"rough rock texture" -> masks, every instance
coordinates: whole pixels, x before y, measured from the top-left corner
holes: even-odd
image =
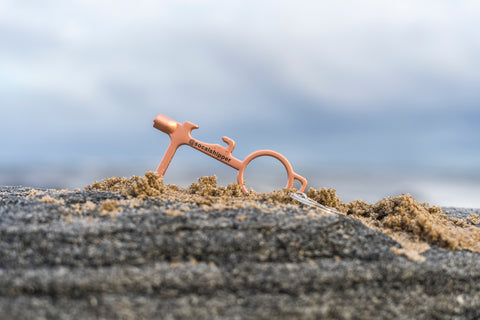
[[[385,234],[369,229],[360,222],[343,216],[327,215],[306,219],[312,209],[299,206],[280,207],[272,213],[253,207],[238,209],[205,211],[202,205],[147,199],[130,206],[124,196],[115,193],[92,191],[63,192],[45,191],[40,193],[28,188],[0,188],[0,319],[76,319],[85,318],[118,319],[158,318],[167,319],[314,319],[318,318],[361,319],[480,319],[480,254],[463,251],[451,251],[434,247],[425,253],[425,263],[414,262],[393,253],[392,248],[400,246]],[[447,208],[447,214],[462,218],[480,210]]]

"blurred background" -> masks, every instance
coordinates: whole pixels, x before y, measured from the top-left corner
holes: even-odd
[[[225,135],[237,141],[233,156],[242,159],[257,149],[273,149],[287,157],[296,172],[306,177],[311,188],[334,187],[345,202],[356,198],[375,202],[386,196],[409,193],[421,201],[447,206],[480,207],[480,5],[479,1],[419,0],[390,1],[386,0],[229,1],[219,0],[132,1],[114,0],[51,1],[0,0],[0,184],[73,189],[107,177],[139,175],[156,168],[169,144],[168,136],[152,127],[153,118],[160,112],[179,122],[190,121],[201,127],[191,134],[200,141],[223,144],[221,137]],[[187,186],[201,176],[216,174],[221,185],[236,181],[236,171],[188,147],[182,147],[177,152],[165,176],[166,182]],[[253,161],[246,171],[247,186],[259,191],[268,191],[283,187],[286,182],[286,173],[279,161],[263,157]]]

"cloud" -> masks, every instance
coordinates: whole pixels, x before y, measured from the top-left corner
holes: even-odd
[[[377,1],[311,1],[300,4],[292,1],[240,2],[209,1],[205,2],[187,1],[143,1],[134,4],[126,1],[97,1],[51,2],[41,6],[16,2],[4,2],[0,35],[11,40],[6,42],[1,59],[5,77],[16,80],[18,86],[56,92],[85,100],[85,105],[92,105],[93,101],[101,101],[103,108],[109,108],[112,87],[123,77],[123,86],[144,87],[142,94],[152,100],[162,99],[175,103],[196,104],[183,96],[189,92],[197,102],[202,98],[229,97],[234,100],[251,98],[267,105],[257,87],[256,77],[261,76],[263,81],[316,101],[320,107],[347,111],[390,108],[451,108],[450,100],[479,99],[475,86],[480,80],[478,53],[480,46],[479,23],[472,12],[479,11],[479,5],[471,1],[456,3],[449,1]],[[218,110],[221,106],[209,104],[208,111]]]
[[[206,138],[217,138],[218,130],[235,133],[242,139],[252,139],[248,131],[255,132],[259,144],[266,144],[278,137],[277,144],[296,142],[292,148],[306,149],[318,135],[330,140],[323,142],[342,158],[345,154],[338,145],[367,145],[369,151],[375,151],[375,144],[393,140],[407,146],[416,136],[430,146],[440,134],[439,123],[448,125],[453,116],[456,127],[451,127],[459,136],[451,142],[450,149],[470,134],[460,128],[472,128],[471,119],[478,119],[478,112],[480,73],[480,23],[477,18],[480,5],[474,1],[393,1],[375,0],[305,1],[301,3],[294,1],[118,1],[48,1],[36,2],[0,1],[0,39],[2,46],[0,53],[0,78],[1,130],[18,132],[17,142],[27,143],[29,137],[41,131],[44,136],[62,133],[63,139],[79,138],[81,131],[90,132],[89,143],[99,136],[121,137],[127,136],[123,128],[128,127],[131,137],[140,137],[144,123],[160,111],[179,121],[189,120],[201,124]],[[347,155],[354,158],[362,154],[359,146],[357,152]],[[294,128],[284,133],[278,133],[291,124]],[[417,144],[410,150],[417,151],[421,146]],[[381,156],[372,152],[370,159]]]

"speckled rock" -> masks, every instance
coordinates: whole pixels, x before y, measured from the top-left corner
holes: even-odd
[[[400,246],[385,234],[369,229],[359,222],[342,216],[329,215],[314,219],[302,219],[310,211],[300,206],[268,212],[255,208],[204,211],[201,205],[191,204],[179,214],[170,214],[186,204],[177,201],[145,200],[134,206],[120,205],[121,210],[115,214],[99,213],[99,204],[110,199],[121,201],[126,197],[114,193],[91,191],[64,192],[44,191],[39,194],[28,188],[0,187],[0,316],[5,319],[135,319],[144,318],[181,319],[308,319],[326,318],[347,319],[480,319],[480,254],[463,251],[450,251],[434,247],[424,254],[426,262],[414,262],[394,254],[391,248]],[[448,208],[446,213],[462,218],[480,210]],[[93,205],[79,213],[78,209],[88,203]]]

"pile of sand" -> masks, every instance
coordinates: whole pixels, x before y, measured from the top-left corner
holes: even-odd
[[[414,260],[423,260],[421,254],[430,248],[428,244],[433,244],[452,250],[468,250],[474,252],[480,252],[480,229],[473,226],[479,222],[479,215],[471,215],[465,220],[458,219],[447,216],[439,207],[416,201],[411,195],[403,194],[399,196],[385,198],[375,203],[368,203],[364,201],[357,200],[347,203],[342,202],[335,190],[326,188],[316,189],[310,188],[306,195],[321,204],[335,209],[349,217],[360,221],[369,227],[383,232],[395,239],[404,248],[393,250],[399,254],[404,254]],[[154,172],[148,171],[143,178],[136,176],[129,178],[108,178],[100,182],[95,181],[92,185],[87,186],[85,190],[92,190],[116,192],[128,197],[142,199],[154,197],[168,200],[179,200],[189,203],[193,202],[200,205],[206,210],[212,209],[216,210],[254,206],[272,211],[271,205],[300,205],[288,195],[294,190],[280,190],[268,193],[258,193],[251,190],[248,195],[243,195],[238,184],[217,187],[216,176],[203,177],[186,189],[173,185],[165,185],[162,180]],[[308,215],[312,218],[318,218],[318,215]]]

